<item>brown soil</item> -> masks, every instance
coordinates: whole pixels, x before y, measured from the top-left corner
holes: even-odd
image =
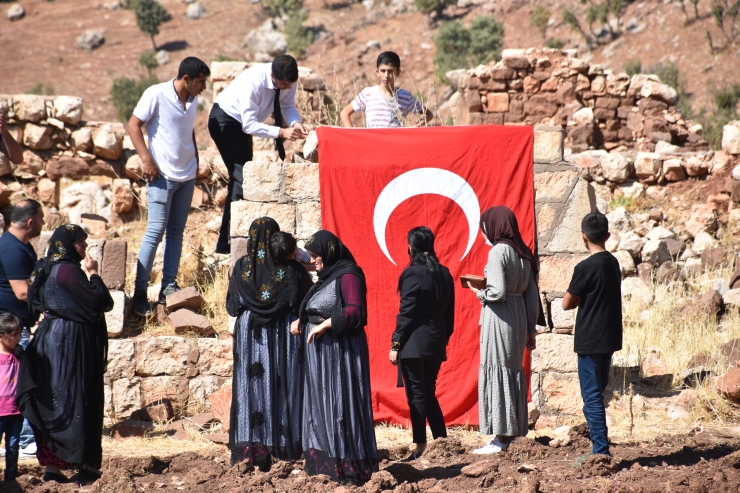
[[[652,442],[612,446],[613,458],[594,455],[577,468],[571,467],[574,459],[589,452],[588,430],[585,424],[572,428],[570,446],[558,448],[547,447],[548,437],[541,437],[534,441],[524,438],[515,439],[506,453],[495,456],[476,456],[454,439],[440,440],[430,446],[422,458],[412,462],[397,462],[405,455],[403,449],[380,450],[380,471],[363,487],[341,486],[324,476],[307,477],[300,463],[277,462],[269,473],[256,472],[247,462],[230,467],[227,454],[205,457],[190,452],[170,457],[128,458],[104,457],[103,477],[88,491],[125,493],[146,491],[175,492],[181,491],[210,493],[214,491],[265,492],[323,492],[327,491],[377,493],[388,491],[399,493],[434,492],[456,492],[482,490],[529,493],[598,491],[605,492],[704,492],[737,491],[740,485],[740,440],[705,431],[691,436],[661,436]],[[41,482],[41,468],[22,468],[17,486],[6,485],[1,491],[23,491],[37,493],[58,493],[80,491],[76,485]]]

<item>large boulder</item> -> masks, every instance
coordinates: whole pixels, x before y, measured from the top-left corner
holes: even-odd
[[[25,15],[25,11],[21,4],[16,3],[16,4],[11,5],[8,9],[5,14],[7,19],[11,21],[16,21],[22,19]]]
[[[123,134],[122,129],[116,129],[113,124],[106,124],[93,133],[93,150],[95,155],[104,159],[115,160],[119,158],[123,150]]]
[[[271,57],[275,57],[286,52],[288,47],[287,40],[284,34],[279,31],[273,19],[268,19],[258,28],[251,31],[245,36],[242,47],[246,48],[255,53],[266,54]]]
[[[629,231],[622,236],[617,251],[626,251],[630,253],[633,258],[637,258],[641,253],[644,246],[647,240],[635,232],[633,231]]]
[[[675,104],[677,100],[677,93],[675,89],[665,84],[651,80],[647,80],[641,85],[640,94],[643,98],[648,98],[661,100],[671,105]]]
[[[643,247],[641,252],[642,260],[655,266],[658,266],[671,260],[671,256],[666,243],[664,240],[648,240]]]
[[[51,149],[53,144],[52,140],[52,136],[54,128],[50,126],[39,125],[32,123],[26,123],[23,134],[24,135],[23,144],[27,147],[34,150],[46,150]]]
[[[199,2],[195,2],[189,4],[186,9],[186,16],[190,19],[198,19],[202,17],[205,12],[204,8]]]
[[[729,154],[738,155],[740,154],[740,120],[736,120],[730,122],[723,127],[722,142],[722,149]]]
[[[37,122],[47,117],[46,105],[44,97],[36,95],[22,94],[24,95],[17,95],[13,97],[13,108],[16,114],[16,118],[21,121],[28,122]]]
[[[53,117],[67,124],[75,125],[79,123],[82,117],[83,111],[83,101],[81,97],[65,96],[57,96],[53,102]]]
[[[619,264],[621,273],[623,278],[626,277],[635,275],[636,271],[636,266],[632,255],[627,251],[617,251],[613,253]]]
[[[608,222],[610,231],[627,232],[632,228],[631,218],[625,207],[619,206],[606,215]]]
[[[634,163],[635,173],[639,179],[648,183],[655,182],[659,176],[661,171],[661,162],[657,153],[642,152],[638,153]]]
[[[619,153],[609,153],[601,159],[601,166],[604,178],[615,183],[624,183],[629,177],[632,170],[632,165],[627,157]]]
[[[92,130],[86,127],[82,127],[78,129],[73,131],[71,135],[70,144],[71,148],[77,152],[89,152],[93,149]]]
[[[81,214],[86,213],[101,214],[107,205],[107,198],[101,186],[94,182],[90,181],[86,182],[76,182],[61,191],[60,198],[60,209],[67,214],[70,222],[78,224],[81,220]]]
[[[111,207],[112,211],[119,214],[130,211],[132,209],[134,202],[134,197],[131,191],[131,184],[129,179],[114,179],[112,185]]]
[[[79,36],[76,38],[75,45],[78,48],[89,52],[101,46],[105,41],[105,37],[102,30],[97,30],[91,29],[85,31]]]

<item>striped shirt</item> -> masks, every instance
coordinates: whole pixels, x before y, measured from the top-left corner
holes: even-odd
[[[388,99],[381,93],[380,85],[364,88],[357,97],[352,101],[351,105],[356,112],[365,111],[366,128],[379,128],[398,127],[402,126],[400,118],[401,114],[404,118],[410,113],[422,113],[423,107],[415,97],[410,92],[403,89],[398,89],[394,98]]]

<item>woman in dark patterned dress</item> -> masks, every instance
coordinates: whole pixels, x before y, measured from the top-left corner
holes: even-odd
[[[282,460],[297,460],[301,454],[301,421],[303,376],[302,339],[290,334],[291,321],[296,320],[301,299],[311,286],[311,279],[303,266],[293,259],[296,249],[296,241],[290,234],[281,232],[276,221],[267,216],[255,220],[250,227],[246,255],[236,262],[230,281],[227,297],[227,312],[237,318],[234,330],[234,365],[229,445],[233,464],[248,459],[263,471],[270,470],[272,456]]]
[[[377,455],[371,399],[369,357],[365,326],[367,321],[366,284],[362,269],[357,265],[351,253],[334,234],[323,230],[313,235],[305,245],[316,268],[318,279],[304,299],[300,311],[300,329],[296,323],[294,333],[304,332],[306,344],[306,370],[304,392],[303,433],[303,448],[306,472],[310,475],[325,474],[342,483],[360,484],[366,481],[377,468]]]
[[[77,479],[80,484],[93,482],[101,476],[102,449],[101,440],[104,410],[104,374],[107,363],[107,329],[104,313],[113,309],[113,301],[107,288],[98,274],[98,262],[86,255],[86,234],[80,226],[67,224],[56,229],[52,235],[46,257],[37,263],[29,281],[29,308],[35,313],[43,313],[44,317],[34,335],[22,359],[17,390],[17,401],[22,413],[33,428],[37,445],[37,458],[41,466],[46,466],[44,481],[68,482],[68,478],[61,473],[61,469],[79,468]],[[89,281],[80,264],[82,260],[90,275]]]

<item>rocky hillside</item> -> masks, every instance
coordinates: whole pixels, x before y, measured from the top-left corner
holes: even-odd
[[[84,100],[87,120],[114,120],[116,115],[109,96],[113,79],[120,77],[139,78],[147,73],[137,62],[141,53],[152,47],[150,39],[138,30],[133,12],[122,8],[122,0],[56,1],[20,0],[23,15],[20,19],[17,4],[2,4],[0,39],[3,43],[4,93],[15,94],[34,91],[80,95]],[[621,17],[621,35],[611,42],[598,25],[593,26],[599,40],[589,49],[583,37],[561,21],[564,10],[576,12],[583,28],[588,31],[585,8],[575,0],[549,1],[540,4],[551,10],[550,22],[544,33],[533,27],[530,18],[535,3],[512,0],[501,1],[459,0],[457,5],[446,8],[443,18],[458,18],[466,22],[480,14],[492,14],[505,25],[504,48],[541,47],[545,37],[561,40],[566,48],[578,48],[581,58],[619,72],[632,60],[639,60],[645,69],[658,62],[674,61],[695,110],[713,105],[713,93],[738,79],[737,57],[740,43],[731,37],[735,27],[725,23],[726,37],[712,20],[709,0],[698,0],[698,20],[687,2],[689,25],[679,3],[638,1],[629,5]],[[435,48],[433,37],[439,23],[416,11],[411,0],[390,0],[353,3],[338,0],[307,0],[304,5],[309,13],[306,23],[317,39],[300,61],[315,70],[333,86],[336,100],[344,104],[365,85],[374,83],[374,60],[380,50],[391,49],[401,53],[405,74],[402,84],[442,106],[447,87],[435,84],[433,59]],[[255,53],[244,45],[246,36],[270,18],[270,11],[258,1],[234,0],[197,0],[200,8],[181,0],[160,0],[173,19],[162,25],[155,39],[159,48],[167,51],[172,61],[152,71],[161,81],[175,75],[178,59],[191,54],[209,62],[222,55],[235,59],[254,58]],[[90,51],[78,47],[78,38],[87,30],[100,31],[105,41]],[[715,53],[711,55],[706,33],[712,38]]]

